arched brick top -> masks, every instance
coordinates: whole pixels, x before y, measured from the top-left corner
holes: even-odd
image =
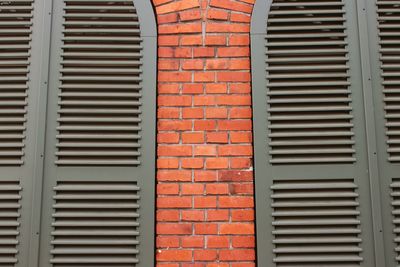
[[[158,139],[157,236],[157,266],[168,267],[255,267],[253,179],[252,158],[252,136],[249,41],[250,17],[255,0],[153,0],[158,20]]]

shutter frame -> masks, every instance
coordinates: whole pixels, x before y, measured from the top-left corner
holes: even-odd
[[[372,92],[373,96],[374,116],[376,128],[375,132],[376,136],[376,161],[378,165],[377,169],[376,182],[381,190],[377,193],[382,207],[380,216],[385,219],[382,220],[382,226],[379,230],[383,236],[384,251],[382,251],[382,256],[386,262],[386,266],[394,266],[399,265],[399,261],[395,258],[400,254],[394,250],[399,244],[394,240],[397,236],[394,231],[398,224],[393,221],[398,216],[392,213],[398,208],[393,202],[398,198],[394,194],[398,189],[396,181],[399,179],[400,166],[400,162],[389,160],[390,156],[388,143],[389,139],[387,133],[385,104],[384,100],[385,96],[384,91],[385,87],[383,84],[385,80],[382,76],[383,73],[382,68],[383,63],[381,59],[380,46],[378,11],[378,3],[383,5],[384,1],[389,7],[394,1],[386,1],[376,0],[374,1],[365,1],[366,15],[365,22],[368,33],[366,35],[369,52],[369,56],[371,73]]]
[[[55,153],[57,118],[56,112],[58,108],[56,101],[59,90],[59,82],[60,59],[62,43],[63,6],[65,1],[74,2],[86,2],[73,0],[65,0],[61,1],[53,1],[53,14],[52,47],[50,65],[50,75],[48,105],[48,118],[46,130],[47,134],[45,157],[47,163],[45,167],[43,195],[43,207],[41,231],[40,266],[60,266],[49,262],[60,250],[55,250],[55,254],[51,242],[53,228],[51,224],[57,217],[53,217],[58,206],[53,198],[57,192],[57,184],[64,183],[72,183],[89,182],[106,183],[115,182],[120,183],[135,182],[140,189],[140,216],[136,219],[140,226],[139,244],[137,247],[139,251],[138,257],[139,263],[131,262],[134,267],[154,266],[154,240],[155,218],[154,214],[155,200],[155,180],[156,100],[157,47],[156,24],[152,6],[149,1],[133,0],[135,1],[124,0],[110,1],[98,0],[98,2],[121,3],[133,3],[139,20],[142,40],[143,52],[141,69],[144,73],[142,83],[142,120],[141,125],[142,129],[140,166],[75,166],[71,165],[65,166],[55,166],[56,157]],[[57,263],[57,259],[52,262]]]
[[[357,162],[353,164],[338,164],[339,168],[331,167],[335,165],[323,164],[318,166],[306,164],[302,166],[292,166],[288,164],[282,165],[280,170],[268,163],[270,159],[268,148],[266,91],[267,85],[265,68],[266,70],[264,40],[267,28],[268,11],[272,1],[268,0],[257,0],[253,12],[251,34],[253,111],[254,127],[255,157],[254,162],[255,168],[256,219],[258,258],[258,264],[269,266],[278,266],[273,262],[274,256],[272,252],[274,247],[270,242],[275,238],[271,233],[273,229],[271,216],[272,212],[270,195],[272,194],[273,180],[284,181],[296,180],[303,181],[307,179],[337,179],[353,178],[358,187],[358,193],[360,197],[359,203],[368,203],[370,199],[369,178],[364,169],[368,167],[365,146],[366,139],[363,124],[364,111],[363,107],[363,93],[359,90],[353,93],[353,102],[356,97],[356,115],[354,119],[357,136],[361,136],[356,143]],[[374,266],[376,260],[379,267],[381,262],[376,259],[373,251],[372,226],[372,215],[369,206],[361,205],[360,209],[363,223],[361,223],[363,243],[359,246],[363,248],[362,256],[364,260],[361,266]],[[360,64],[357,47],[359,46],[357,32],[357,15],[350,19],[352,24],[349,45],[352,52],[351,61],[351,76],[352,90],[362,87],[361,80],[361,70],[353,64]],[[352,14],[356,14],[362,9],[353,1],[342,1],[350,7]],[[335,175],[340,168],[339,174]]]

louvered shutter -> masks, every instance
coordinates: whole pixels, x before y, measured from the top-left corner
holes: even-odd
[[[252,55],[255,155],[258,260],[260,266],[375,266],[372,233],[372,219],[370,207],[370,190],[368,173],[364,110],[358,35],[356,1],[327,0],[323,1],[309,0],[297,0],[291,1],[276,0],[256,2],[252,28]]]
[[[377,157],[379,165],[379,174],[378,179],[381,187],[382,215],[385,251],[386,266],[400,266],[400,166],[400,56],[400,7],[398,1],[387,1],[377,0],[375,1],[367,1],[367,9],[370,53],[374,99],[374,105],[377,141]]]
[[[0,265],[9,267],[14,266],[27,266],[30,261],[36,259],[34,247],[30,252],[31,246],[37,246],[38,218],[34,211],[40,207],[40,197],[36,196],[35,187],[41,184],[40,166],[43,162],[40,156],[43,152],[40,146],[43,142],[42,122],[39,118],[41,110],[40,100],[45,92],[42,61],[45,57],[42,44],[47,42],[42,38],[45,30],[43,13],[45,2],[40,0],[11,0],[9,1],[0,1],[0,178]]]
[[[47,114],[45,172],[44,176],[41,251],[40,266],[69,267],[93,266],[138,267],[153,266],[155,153],[156,36],[154,19],[149,1],[115,0],[65,0],[53,2],[52,48],[50,56],[50,77]]]

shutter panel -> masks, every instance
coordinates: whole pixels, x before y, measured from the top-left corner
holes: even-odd
[[[269,130],[271,163],[295,163],[352,162],[356,161],[354,147],[351,97],[349,89],[349,62],[345,29],[343,2],[339,1],[312,2],[289,2],[273,1],[269,12],[266,49],[267,78],[268,96]]]
[[[0,165],[22,165],[23,161],[26,125],[27,101],[29,70],[31,50],[33,7],[33,0],[27,0],[25,1],[12,1],[0,3],[0,103]]]
[[[120,183],[116,182],[101,183],[95,182],[60,182],[55,188],[55,199],[53,219],[52,246],[53,244],[51,263],[56,266],[75,266],[85,264],[96,264],[96,266],[110,266],[110,264],[121,264],[116,266],[133,266],[138,263],[137,248],[139,241],[137,240],[139,224],[137,220],[139,216],[138,209],[139,192],[140,188],[135,183],[127,182]]]
[[[375,258],[372,246],[372,220],[370,207],[359,203],[370,203],[370,194],[367,158],[364,111],[358,36],[356,1],[331,0],[327,1],[303,0],[288,1],[277,0],[256,3],[253,25],[263,23],[265,30],[254,26],[252,36],[252,53],[255,153],[258,263],[263,266],[374,266]]]
[[[375,118],[377,141],[377,157],[379,165],[379,176],[377,178],[381,187],[381,196],[384,240],[385,244],[385,257],[387,266],[395,266],[400,265],[399,220],[399,207],[398,202],[399,194],[400,150],[400,82],[399,77],[400,65],[400,7],[396,1],[386,1],[379,0],[375,1],[367,1],[367,7],[370,54],[371,62]]]
[[[141,93],[142,51],[139,24],[135,8],[131,1],[118,1],[114,3],[107,1],[67,1],[65,6],[61,70],[59,101],[59,110],[57,144],[57,165],[139,165],[140,132],[141,128],[140,119]]]
[[[399,104],[400,100],[400,92],[399,88],[400,84],[399,75],[400,51],[399,47],[400,41],[398,36],[400,32],[400,26],[399,22],[400,18],[400,7],[395,2],[387,1],[378,1],[378,20],[380,53],[382,74],[383,95],[386,124],[387,146],[389,161],[394,162],[400,162],[400,108]]]
[[[43,149],[43,125],[41,110],[44,106],[43,99],[46,68],[42,63],[46,57],[43,53],[47,46],[46,38],[43,34],[47,20],[43,15],[46,10],[44,0],[12,0],[8,1],[0,1],[0,179],[0,266],[26,266],[37,258],[36,251],[38,239],[37,233],[40,218],[34,212],[40,213],[40,196],[36,190],[41,183],[41,172]]]
[[[53,2],[52,49],[51,53],[46,136],[46,162],[44,178],[41,249],[40,266],[69,267],[97,266],[102,267],[142,267],[153,266],[154,234],[155,139],[156,73],[156,42],[155,21],[149,1],[115,0],[64,0]]]

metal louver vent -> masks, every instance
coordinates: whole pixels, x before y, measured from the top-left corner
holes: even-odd
[[[22,0],[0,1],[0,165],[23,165],[23,151],[25,135],[25,127],[26,115],[29,66],[31,46],[30,47],[32,28],[32,15],[33,9],[32,0]]]
[[[400,73],[400,7],[398,2],[394,1],[387,1],[377,0],[378,10],[378,23],[380,42],[380,54],[383,83],[383,90],[386,116],[386,132],[388,139],[388,145],[389,161],[394,162],[400,162]]]
[[[349,62],[346,37],[344,10],[344,3],[340,0],[328,0],[324,1],[306,0],[287,1],[275,0],[271,5],[271,9],[269,13],[266,39],[268,104],[268,111],[271,163],[350,163],[355,161],[354,148],[351,97],[349,77]]]
[[[396,260],[399,265],[400,265],[400,179],[393,179],[391,186],[392,190],[391,194],[392,198],[392,209],[394,230],[393,232],[395,236],[394,240],[393,240],[396,245],[396,246],[395,250],[397,255]]]
[[[359,245],[361,241],[360,221],[358,219],[359,212],[357,208],[359,204],[357,200],[358,196],[353,179],[345,180],[302,180],[274,181],[272,188],[273,226],[275,263],[279,266],[358,266],[362,259],[360,255],[361,249]]]
[[[51,243],[53,247],[51,251],[52,256],[51,263],[56,267],[80,267],[84,266],[113,267],[134,267],[138,261],[137,257],[138,233],[139,189],[135,182],[59,182],[55,188],[55,199],[53,219],[53,239]]]
[[[61,80],[59,100],[58,141],[56,154],[58,158],[56,162],[59,165],[139,165],[140,130],[141,76],[142,52],[139,23],[135,8],[132,0],[119,0],[115,1],[95,0],[90,1],[74,0],[65,0],[64,28],[63,35]]]
[[[14,266],[17,261],[17,256],[18,250],[17,250],[19,230],[19,224],[20,210],[21,206],[19,202],[21,198],[20,192],[21,188],[18,182],[6,182],[4,181],[0,183],[0,245],[1,243],[0,252],[0,266]]]

